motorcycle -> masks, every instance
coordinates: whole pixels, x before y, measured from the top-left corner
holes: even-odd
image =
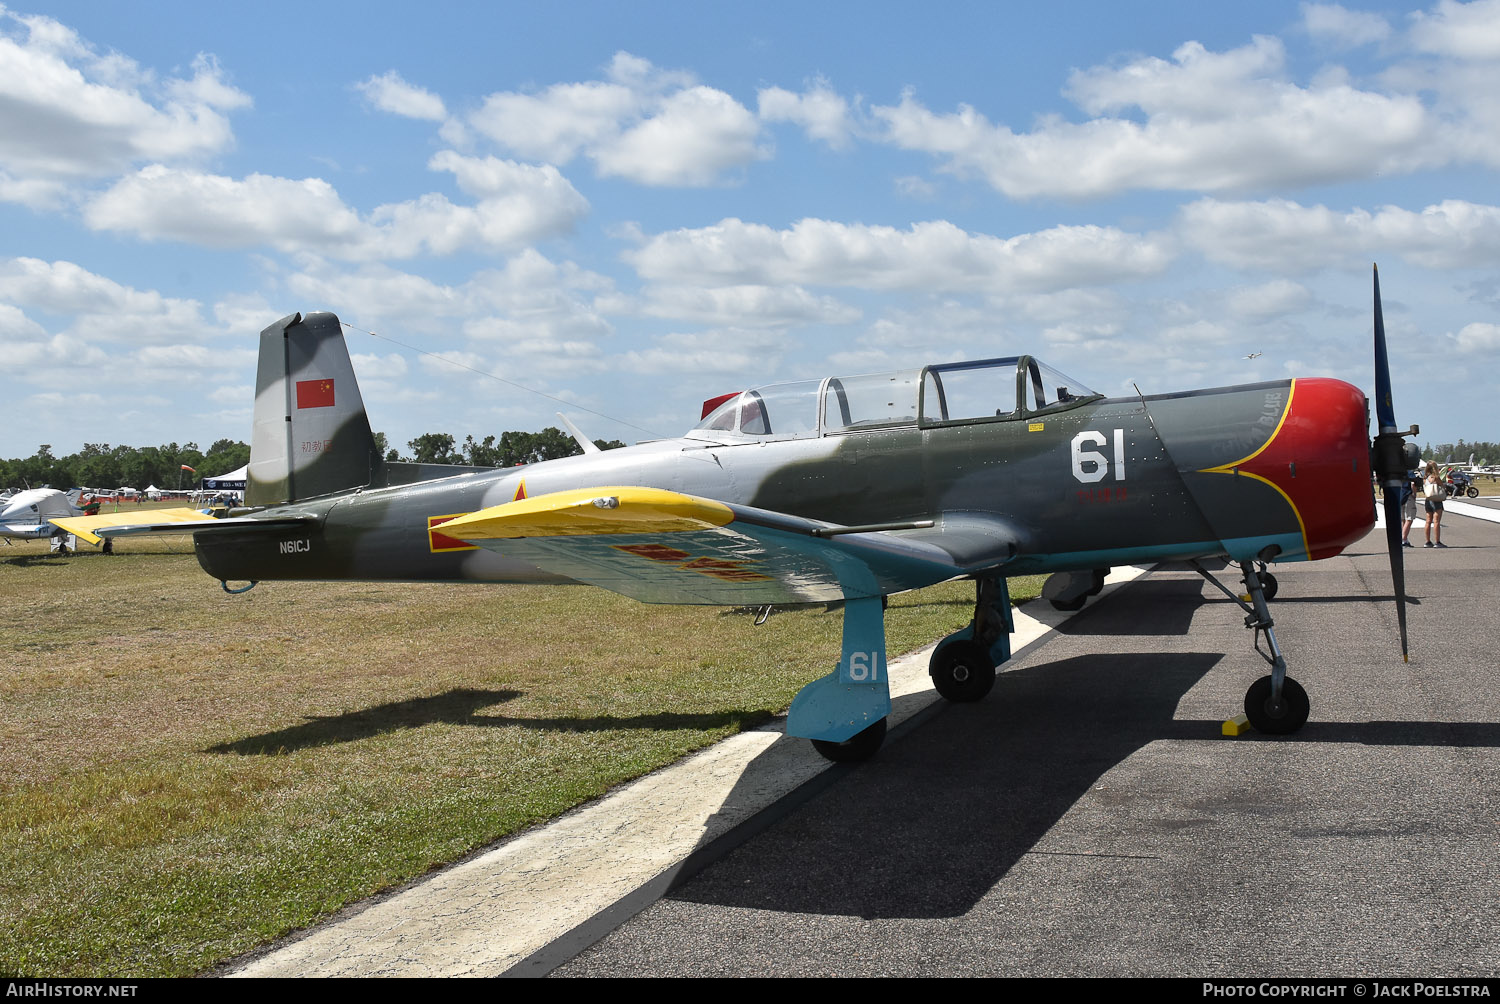
[[[1465,496],[1476,499],[1479,495],[1478,487],[1474,486],[1472,476],[1462,471],[1450,471],[1447,476],[1446,486],[1450,498],[1461,498]]]

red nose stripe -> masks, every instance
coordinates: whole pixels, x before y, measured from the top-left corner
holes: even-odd
[[[1223,471],[1232,469],[1276,487],[1291,506],[1301,525],[1307,556],[1313,560],[1333,556],[1368,532],[1374,521],[1373,491],[1368,459],[1367,420],[1363,392],[1346,382],[1325,378],[1294,379],[1283,419],[1264,447],[1242,460],[1216,469]]]

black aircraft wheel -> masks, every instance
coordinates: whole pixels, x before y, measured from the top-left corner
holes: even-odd
[[[112,539],[106,539],[102,546],[102,553],[107,554],[113,554],[113,543]]]
[[[1245,714],[1254,728],[1264,734],[1289,734],[1297,731],[1304,725],[1309,715],[1310,705],[1308,696],[1303,687],[1290,677],[1284,679],[1280,701],[1273,701],[1271,697],[1272,687],[1270,675],[1256,681],[1247,691],[1244,702]]]
[[[1051,605],[1057,610],[1067,612],[1077,611],[1083,608],[1089,594],[1086,592],[1072,600],[1050,600]]]
[[[1093,572],[1093,581],[1091,586],[1087,593],[1088,596],[1097,596],[1102,592],[1109,569],[1095,569]]]
[[[819,754],[831,761],[839,763],[861,762],[872,756],[882,745],[887,729],[886,720],[882,718],[848,740],[841,742],[835,742],[824,740],[812,740],[812,744]]]
[[[934,651],[928,671],[939,694],[949,701],[963,703],[978,701],[987,695],[993,686],[996,674],[988,650],[979,644],[968,640],[960,640],[945,645]]]
[[[1261,571],[1257,573],[1262,588],[1264,599],[1267,601],[1274,599],[1279,588],[1277,580],[1273,574],[1267,571]]]

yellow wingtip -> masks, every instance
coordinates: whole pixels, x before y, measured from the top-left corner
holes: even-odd
[[[55,525],[92,545],[97,545],[102,542],[102,538],[76,522],[77,518],[60,518],[49,520]]]

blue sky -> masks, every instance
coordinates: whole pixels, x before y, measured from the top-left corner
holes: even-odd
[[[633,440],[682,432],[707,397],[765,382],[1030,352],[1099,391],[1152,393],[1302,375],[1334,375],[1371,389],[1369,263],[1381,264],[1399,422],[1422,424],[1421,442],[1500,438],[1493,406],[1500,374],[1500,0],[1420,6],[1158,3],[960,4],[687,4],[6,4],[0,11],[0,457],[73,452],[87,442],[135,445],[248,438],[257,331],[292,311],[334,310],[346,323],[372,424],[398,446],[426,431],[482,436],[554,424],[561,409],[593,437]]]

